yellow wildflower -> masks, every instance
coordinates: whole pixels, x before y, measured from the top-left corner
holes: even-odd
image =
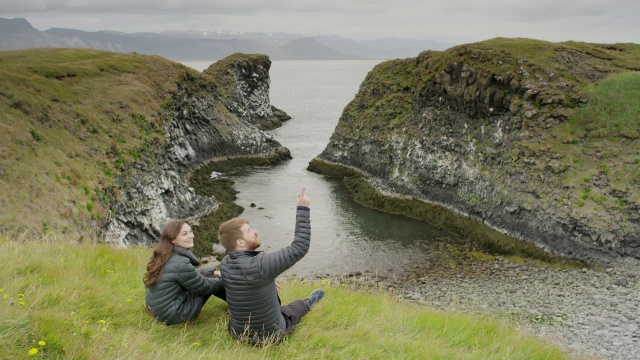
[[[5,293],[3,297],[6,299],[8,298],[8,294]]]
[[[46,342],[42,340],[38,342],[38,345],[43,346],[47,345],[46,344]]]
[[[21,293],[17,295],[20,297],[24,297],[24,294]]]
[[[133,300],[130,298],[129,298],[125,301],[130,302]]]
[[[31,356],[36,355],[38,353],[38,349],[37,348],[33,348],[28,351],[28,355]]]
[[[104,332],[107,332],[107,329],[104,327],[103,327],[100,329]]]
[[[26,304],[22,301],[20,301],[19,303],[20,305],[24,305]]]
[[[106,323],[106,320],[101,319],[100,321],[99,319],[99,323],[103,323],[102,324]]]
[[[0,288],[0,292],[3,292],[3,288]]]
[[[192,344],[195,348],[196,347],[200,346],[200,343],[199,342],[195,342]]]
[[[342,283],[341,286],[344,287],[347,285],[344,283]]]
[[[326,284],[327,282],[327,280],[326,279],[322,279],[321,282],[321,284]]]

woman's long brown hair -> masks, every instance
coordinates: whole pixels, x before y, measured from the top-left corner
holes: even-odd
[[[143,279],[145,287],[147,288],[155,284],[164,266],[173,253],[173,246],[172,242],[179,234],[182,227],[187,221],[180,219],[178,220],[174,220],[166,224],[163,229],[153,254],[147,265],[147,272]]]

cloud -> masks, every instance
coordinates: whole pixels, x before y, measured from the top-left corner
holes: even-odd
[[[385,1],[366,1],[362,0],[350,1],[338,0],[316,1],[297,1],[273,0],[268,2],[252,0],[171,0],[136,0],[132,1],[122,0],[45,0],[25,1],[1,0],[0,5],[5,13],[53,12],[84,13],[88,12],[120,14],[125,13],[137,13],[141,14],[174,12],[178,13],[199,14],[206,12],[217,14],[239,15],[243,16],[271,12],[296,13],[338,13],[357,14],[384,11],[387,5]]]
[[[24,17],[41,31],[53,27],[65,27],[89,31],[104,30],[116,30],[126,32],[160,32],[170,30],[221,30],[267,32],[284,32],[311,35],[335,35],[357,38],[373,38],[396,37],[459,42],[470,42],[496,37],[527,37],[553,41],[574,40],[594,42],[640,42],[640,2],[636,0],[578,0],[571,2],[553,0],[523,1],[501,0],[487,0],[480,2],[473,0],[323,0],[272,0],[268,1],[246,0],[32,0],[28,1],[0,0],[1,17]]]

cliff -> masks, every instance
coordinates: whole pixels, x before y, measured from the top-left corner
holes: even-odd
[[[268,130],[281,126],[283,121],[290,119],[287,114],[270,105],[269,96],[269,71],[271,62],[266,55],[256,55],[248,56],[244,54],[234,54],[209,66],[204,73],[215,78],[217,83],[222,85],[224,93],[222,100],[227,107],[242,119],[264,130]]]
[[[266,56],[238,54],[217,69],[202,73],[160,57],[74,49],[40,49],[20,51],[0,52],[0,70],[3,76],[0,86],[0,108],[3,112],[0,156],[3,160],[0,170],[2,214],[0,218],[2,229],[7,232],[32,234],[35,238],[48,233],[63,234],[71,240],[96,237],[121,246],[150,243],[156,238],[163,224],[170,218],[198,218],[216,209],[219,203],[216,197],[198,194],[186,181],[190,172],[209,161],[229,157],[255,157],[282,160],[290,157],[288,150],[257,127],[255,119],[272,123],[277,122],[268,98],[270,61]],[[225,82],[218,81],[217,72],[236,72],[236,76]],[[248,93],[237,90],[251,88],[250,98],[242,97]]]
[[[639,140],[640,120],[631,114],[614,125],[606,113],[588,112],[608,101],[597,98],[602,88],[621,102],[620,108],[638,111],[637,99],[633,93],[615,92],[619,84],[628,84],[630,91],[639,91],[640,46],[633,44],[600,45],[570,42],[554,43],[525,39],[495,39],[484,42],[459,46],[443,52],[426,51],[413,58],[382,63],[369,73],[355,98],[345,109],[328,145],[316,160],[354,169],[365,175],[371,185],[385,194],[439,205],[439,209],[455,213],[513,238],[533,243],[549,251],[581,260],[603,262],[622,256],[640,257],[640,172]]]

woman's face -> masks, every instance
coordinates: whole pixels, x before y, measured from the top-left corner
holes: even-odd
[[[183,224],[179,233],[176,238],[172,240],[172,244],[188,249],[192,248],[194,245],[194,235],[192,230],[188,223]]]

